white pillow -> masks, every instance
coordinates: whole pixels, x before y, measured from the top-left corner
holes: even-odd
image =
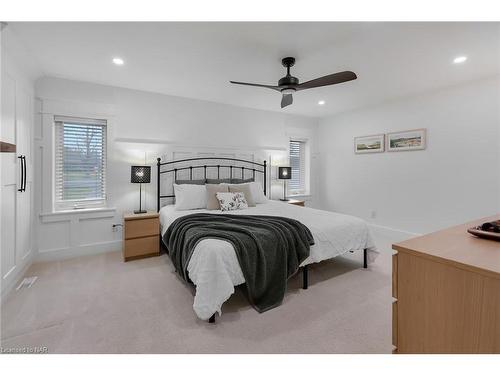
[[[174,184],[175,204],[175,210],[187,210],[203,208],[207,208],[207,194],[205,185],[178,184]]]
[[[240,192],[233,192],[235,193],[227,192],[216,192],[216,196],[218,200],[222,211],[230,211],[235,210],[244,209],[248,208],[248,204],[245,198],[244,193]]]
[[[249,185],[250,185],[250,189],[253,199],[255,203],[266,203],[268,199],[267,198],[264,194],[262,186],[259,182],[250,182]]]
[[[254,203],[258,204],[263,203],[267,203],[268,199],[264,194],[262,186],[260,182],[248,182],[250,183],[234,184],[223,183],[220,185],[248,185],[250,186],[250,190]]]

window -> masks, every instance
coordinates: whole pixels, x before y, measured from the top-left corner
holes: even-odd
[[[288,184],[288,189],[291,194],[304,194],[306,190],[305,152],[306,142],[304,141],[290,140],[289,149],[289,156],[290,166],[292,170],[292,174],[291,179]]]
[[[55,210],[60,210],[97,207],[105,206],[106,194],[106,120],[85,119],[55,116],[55,201],[54,206]]]

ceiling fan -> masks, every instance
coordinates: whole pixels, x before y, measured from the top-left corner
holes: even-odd
[[[287,57],[282,59],[282,64],[287,70],[286,76],[280,79],[277,86],[242,82],[230,81],[230,83],[250,86],[261,87],[271,89],[282,93],[281,108],[283,108],[293,103],[293,98],[292,94],[297,91],[319,87],[337,84],[357,79],[356,73],[349,71],[345,71],[339,72],[325,76],[302,83],[299,83],[299,79],[290,74],[290,69],[295,63],[295,57]]]

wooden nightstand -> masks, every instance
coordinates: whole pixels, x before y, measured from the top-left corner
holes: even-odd
[[[284,202],[286,203],[298,206],[304,207],[305,205],[305,201],[301,200],[294,199],[290,199],[287,201]]]
[[[123,255],[124,261],[154,256],[158,256],[160,251],[159,242],[160,227],[159,220],[159,213],[152,211],[142,214],[126,213],[123,215],[124,221],[124,232]]]

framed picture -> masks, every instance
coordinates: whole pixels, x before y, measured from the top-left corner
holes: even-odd
[[[388,133],[386,137],[386,145],[387,151],[401,151],[422,150],[426,148],[426,129],[413,129],[415,130],[410,130],[399,132]]]
[[[364,136],[354,138],[354,149],[355,153],[359,154],[364,153],[373,153],[384,152],[384,134],[380,134],[376,135]]]

